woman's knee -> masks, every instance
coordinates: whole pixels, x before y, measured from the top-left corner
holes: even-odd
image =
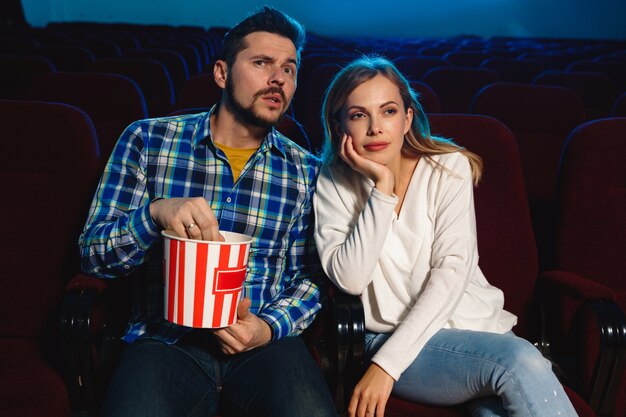
[[[507,352],[505,363],[502,364],[511,372],[517,373],[522,371],[531,375],[543,372],[551,372],[551,364],[532,343],[522,338],[515,336],[506,336],[504,351]]]

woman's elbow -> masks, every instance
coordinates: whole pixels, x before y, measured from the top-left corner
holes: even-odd
[[[356,277],[354,273],[350,273],[346,271],[341,271],[331,267],[327,268],[326,272],[329,278],[338,289],[345,293],[352,295],[360,295],[364,292],[367,285],[363,283]]]

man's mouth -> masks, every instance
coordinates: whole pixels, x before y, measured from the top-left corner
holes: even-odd
[[[257,96],[271,105],[282,105],[286,100],[284,93],[280,88],[270,88],[263,91],[257,93]]]

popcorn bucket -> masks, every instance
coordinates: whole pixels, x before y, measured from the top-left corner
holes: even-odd
[[[229,326],[236,322],[236,313],[246,272],[252,238],[238,233],[220,231],[226,242],[193,240],[179,237],[170,231],[161,231],[164,241],[164,304],[164,319],[179,325],[200,328],[219,328]]]

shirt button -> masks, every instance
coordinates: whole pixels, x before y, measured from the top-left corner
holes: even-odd
[[[130,270],[130,266],[126,264],[125,266],[124,264],[124,269],[128,270],[129,268]]]
[[[231,197],[228,197],[226,200],[227,203],[231,203],[232,200]]]

